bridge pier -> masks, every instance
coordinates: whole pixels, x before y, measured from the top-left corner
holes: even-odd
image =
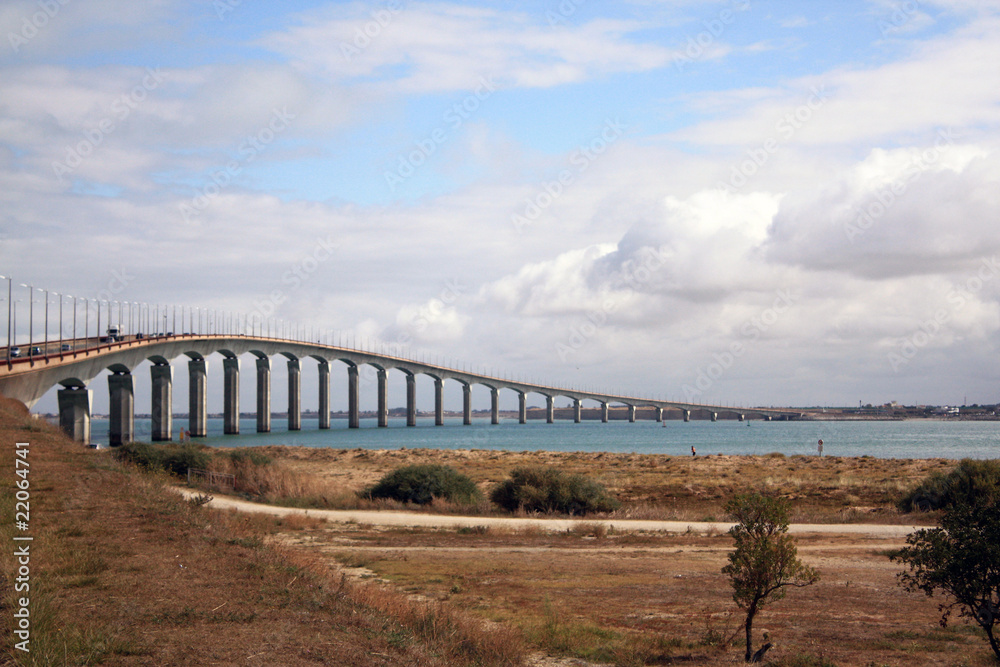
[[[607,402],[601,402],[601,423],[608,423],[609,419],[609,406]]]
[[[348,424],[349,428],[360,428],[359,392],[359,368],[355,365],[348,366]]]
[[[628,419],[629,423],[635,423],[636,419],[636,409],[635,405],[628,405]]]
[[[582,410],[581,403],[580,399],[574,397],[573,402],[574,423],[581,423],[582,417]]]
[[[83,387],[71,387],[58,390],[57,395],[59,410],[59,420],[61,429],[74,440],[89,445],[91,438],[91,391]]]
[[[170,441],[172,437],[172,384],[173,368],[168,364],[154,364],[151,368],[152,384],[151,441]]]
[[[377,423],[378,427],[388,427],[387,391],[387,377],[385,369],[377,369]]]
[[[256,432],[261,433],[271,432],[271,394],[270,361],[268,357],[257,357],[256,362],[257,373],[256,380]]]
[[[471,403],[471,385],[467,384],[463,384],[463,425],[472,425],[472,420],[471,416],[472,412]]]
[[[491,424],[495,425],[499,424],[499,390],[496,388],[491,388]]]
[[[189,421],[188,430],[191,437],[205,437],[207,433],[207,361],[203,358],[190,360],[188,364],[189,376]]]
[[[287,363],[288,373],[288,415],[287,419],[289,431],[296,431],[301,430],[301,367],[298,359],[288,359]]]
[[[127,372],[109,374],[108,379],[110,396],[109,415],[109,444],[113,447],[124,445],[134,440],[134,403],[133,376]]]
[[[686,409],[685,409],[681,412],[683,412],[683,421],[686,422],[690,422],[691,415],[691,411]]]
[[[239,376],[240,372],[240,365],[238,357],[227,357],[223,359],[224,379],[224,434],[239,434],[240,430]]]
[[[406,414],[406,423],[408,427],[416,427],[416,376],[412,374],[406,374],[406,393],[407,397]]]
[[[439,378],[435,378],[434,381],[435,403],[435,425],[440,426],[444,425],[443,408],[443,380]]]
[[[324,360],[318,363],[319,383],[318,429],[328,429],[331,427],[330,420],[330,372],[329,363]]]
[[[554,423],[554,398],[551,396],[546,396],[546,423],[550,424]]]
[[[659,422],[663,422],[663,412],[664,414],[663,408],[656,407],[655,410],[656,421]]]
[[[527,418],[526,409],[526,394],[522,392],[518,392],[519,400],[518,416],[519,424],[526,424]]]

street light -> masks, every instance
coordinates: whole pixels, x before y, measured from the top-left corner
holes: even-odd
[[[100,335],[101,321],[101,304],[104,301],[97,299],[95,299],[97,314],[97,320],[96,331],[98,347],[100,347],[101,339]]]
[[[28,289],[29,311],[29,330],[28,353],[30,358],[32,353],[33,329],[33,294],[34,288],[30,285],[21,284],[19,285]]]
[[[10,352],[12,345],[11,339],[12,333],[12,313],[13,309],[12,290],[12,278],[10,277],[0,276],[8,281],[8,295],[7,299],[8,303],[7,336],[6,354],[8,367],[11,365],[11,359]]]

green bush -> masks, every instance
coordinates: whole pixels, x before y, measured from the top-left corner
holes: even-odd
[[[926,511],[948,508],[961,504],[970,504],[1000,501],[1000,460],[984,460],[962,459],[957,467],[947,474],[933,473],[901,497],[897,504],[898,508],[904,512],[917,510]]]
[[[435,497],[461,504],[472,504],[479,500],[481,493],[472,480],[448,466],[440,465],[413,465],[397,469],[387,474],[373,486],[360,492],[360,496],[374,499],[383,498],[419,504],[429,504]]]
[[[513,470],[510,478],[497,485],[490,494],[490,499],[499,506],[510,511],[521,509],[534,512],[555,512],[580,515],[590,512],[612,511],[620,506],[617,500],[610,496],[602,485],[579,474],[568,475],[556,469],[540,467],[521,467]]]
[[[241,464],[250,465],[258,467],[265,467],[271,463],[271,458],[251,448],[239,449],[228,452],[227,456],[234,465],[238,466]]]
[[[154,445],[142,443],[129,443],[114,449],[113,453],[117,459],[129,462],[151,470],[164,470],[174,475],[183,476],[187,474],[188,468],[207,468],[211,458],[209,453],[194,445]]]

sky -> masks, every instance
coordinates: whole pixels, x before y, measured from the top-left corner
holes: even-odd
[[[61,296],[244,313],[429,360],[540,382],[682,401],[748,406],[997,403],[1000,395],[1000,2],[993,0],[787,2],[674,0],[489,2],[332,2],[3,0],[0,11],[0,273],[13,279],[19,341],[27,341],[27,284],[36,288],[34,331],[41,329],[43,289],[50,290],[52,322]],[[187,370],[175,361],[175,406],[183,407]],[[313,407],[315,366],[304,364],[304,406]],[[334,370],[334,409],[346,394],[346,370]],[[275,361],[273,405],[282,405],[283,364]],[[404,403],[402,375],[391,380],[390,405]],[[421,378],[419,408],[433,406],[428,378]],[[93,382],[97,412],[108,402],[100,377]],[[221,356],[210,360],[210,383],[221,382]],[[457,385],[447,390],[451,409],[461,406]],[[502,393],[502,407],[517,405],[513,392]],[[488,406],[488,393],[478,388],[477,407]],[[53,391],[38,406],[55,409]]]

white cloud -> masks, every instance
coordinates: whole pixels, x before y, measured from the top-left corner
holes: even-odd
[[[1000,71],[994,65],[1000,20],[991,17],[978,19],[956,33],[917,43],[912,54],[902,60],[866,69],[844,67],[790,81],[764,89],[740,89],[710,93],[698,108],[722,110],[725,115],[673,133],[672,138],[712,146],[754,145],[770,137],[810,146],[893,141],[908,142],[942,128],[997,127],[996,107],[1000,104]],[[728,113],[741,106],[740,113]]]
[[[787,199],[776,217],[766,253],[770,259],[819,270],[832,270],[872,277],[916,275],[952,270],[969,263],[970,259],[1000,252],[1000,234],[992,222],[1000,211],[1000,161],[979,147],[942,144],[937,147],[872,151],[868,158],[817,191],[797,193]]]
[[[336,81],[381,82],[390,90],[405,93],[470,89],[483,77],[497,81],[501,86],[546,87],[578,82],[613,73],[649,70],[668,64],[676,53],[654,43],[632,43],[626,36],[645,27],[638,22],[598,19],[581,26],[545,26],[520,14],[453,5],[412,3],[395,12],[381,10],[381,14],[354,5],[352,15],[346,16],[342,7],[302,15],[301,24],[267,37],[263,44],[297,61],[308,70],[318,70]]]

